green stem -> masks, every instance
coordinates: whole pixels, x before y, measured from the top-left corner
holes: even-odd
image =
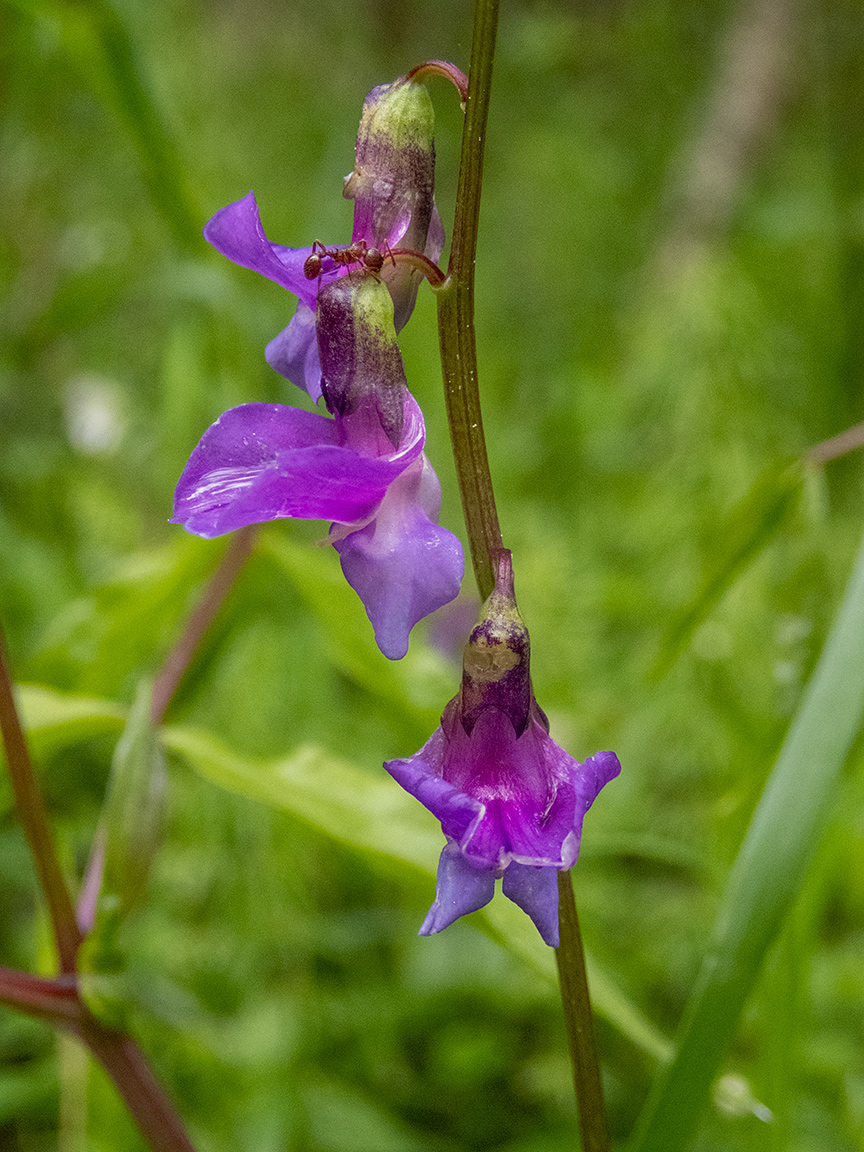
[[[447,281],[437,290],[439,339],[449,426],[475,576],[481,596],[486,598],[494,588],[496,560],[502,541],[483,430],[478,380],[474,316],[474,270],[478,232],[484,149],[499,8],[498,0],[476,0],[473,39],[453,234]],[[558,873],[560,945],[556,952],[563,1007],[572,1059],[583,1152],[608,1152],[606,1118],[581,937],[569,872]]]
[[[483,159],[498,18],[498,0],[477,0],[452,244],[447,279],[437,293],[440,348],[448,419],[474,572],[480,593],[484,600],[491,592],[495,583],[494,557],[502,542],[483,431],[478,382],[474,316],[474,269],[478,232]]]
[[[608,1152],[609,1145],[604,1101],[582,941],[570,872],[561,870],[558,874],[560,946],[555,950],[562,1002],[573,1071],[583,1152]]]

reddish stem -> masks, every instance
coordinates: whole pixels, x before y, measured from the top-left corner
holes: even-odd
[[[410,249],[394,248],[396,249],[387,249],[385,256],[385,262],[392,259],[393,263],[405,263],[421,271],[428,280],[432,287],[437,287],[443,284],[446,278],[444,273],[437,264],[424,255]]]
[[[153,1075],[140,1049],[134,1040],[124,1034],[107,1029],[90,1018],[82,1029],[82,1039],[108,1072],[143,1134],[156,1152],[196,1152],[173,1107]]]
[[[417,66],[407,74],[406,79],[421,82],[429,76],[437,75],[449,80],[453,83],[459,93],[463,107],[467,99],[468,91],[468,78],[457,66],[448,61],[432,60]]]
[[[73,1028],[83,1020],[83,1009],[78,995],[76,978],[69,975],[48,979],[0,967],[0,1003],[6,1006],[47,1021],[56,1027]]]
[[[213,575],[201,600],[192,612],[182,634],[174,647],[169,653],[154,683],[151,707],[151,718],[154,726],[160,723],[205,634],[212,623],[239,574],[252,552],[258,526],[250,525],[234,533],[219,565]]]
[[[58,860],[52,834],[48,823],[42,794],[31,760],[16,706],[3,633],[0,625],[0,727],[17,809],[32,853],[39,881],[47,902],[62,973],[74,974],[76,956],[82,937],[78,927],[70,894]]]

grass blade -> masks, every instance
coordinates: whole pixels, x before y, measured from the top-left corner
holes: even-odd
[[[700,1119],[713,1077],[717,1074],[763,960],[799,890],[823,825],[832,789],[860,723],[864,702],[864,543],[820,659],[760,801],[735,864],[702,969],[685,1014],[675,1059],[657,1080],[632,1143],[630,1152],[678,1152],[686,1147]]]

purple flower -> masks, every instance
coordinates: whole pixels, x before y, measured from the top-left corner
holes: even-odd
[[[548,722],[531,693],[528,634],[516,610],[509,552],[501,551],[497,583],[466,646],[462,690],[445,708],[440,726],[416,755],[384,764],[388,772],[440,820],[447,842],[439,862],[436,898],[419,932],[423,935],[437,933],[459,917],[482,907],[492,899],[496,877],[502,877],[503,892],[530,916],[547,945],[559,945],[557,871],[572,867],[579,854],[583,817],[604,785],[620,773],[620,765],[613,752],[600,752],[581,764],[559,747],[548,734]]]
[[[254,523],[289,517],[332,520],[330,540],[339,552],[345,577],[362,598],[383,654],[394,660],[406,655],[411,627],[421,618],[458,595],[464,566],[458,538],[436,524],[441,498],[439,484],[423,452],[425,430],[422,413],[405,385],[404,368],[395,340],[390,294],[374,277],[353,275],[322,288],[318,323],[327,329],[320,341],[323,392],[334,419],[278,404],[251,403],[227,411],[207,430],[191,456],[177,485],[173,522],[208,538]]]
[[[345,181],[344,195],[356,203],[351,243],[383,251],[400,246],[421,253],[436,263],[444,246],[444,230],[434,199],[434,155],[431,102],[424,86],[404,79],[373,89],[366,98],[357,141],[355,168]],[[264,232],[253,192],[216,212],[204,229],[205,239],[227,258],[276,282],[298,298],[297,311],[288,326],[266,346],[265,356],[269,365],[309,394],[316,403],[321,395],[321,371],[315,332],[315,311],[319,289],[348,273],[350,268],[324,255],[320,275],[308,280],[303,268],[314,247],[289,248],[271,243]],[[412,312],[421,276],[412,266],[385,259],[381,274],[393,298],[395,330],[400,331]]]

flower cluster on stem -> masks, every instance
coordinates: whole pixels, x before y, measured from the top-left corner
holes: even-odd
[[[354,171],[346,178],[344,195],[355,203],[352,243],[344,249],[319,243],[295,250],[271,243],[265,235],[253,193],[217,212],[205,229],[205,237],[226,257],[275,281],[297,297],[297,311],[286,329],[266,347],[267,362],[318,401],[322,399],[332,418],[284,405],[252,403],[227,411],[208,429],[193,452],[177,486],[173,519],[198,535],[211,537],[255,523],[289,517],[332,521],[328,539],[339,554],[343,573],[363,601],[381,651],[392,660],[404,657],[413,625],[458,594],[465,565],[456,536],[437,524],[442,492],[424,451],[425,429],[422,414],[408,387],[395,335],[411,315],[420,281],[440,256],[445,237],[434,199],[434,153],[431,103],[424,86],[405,77],[374,89],[366,99],[357,140]]]

